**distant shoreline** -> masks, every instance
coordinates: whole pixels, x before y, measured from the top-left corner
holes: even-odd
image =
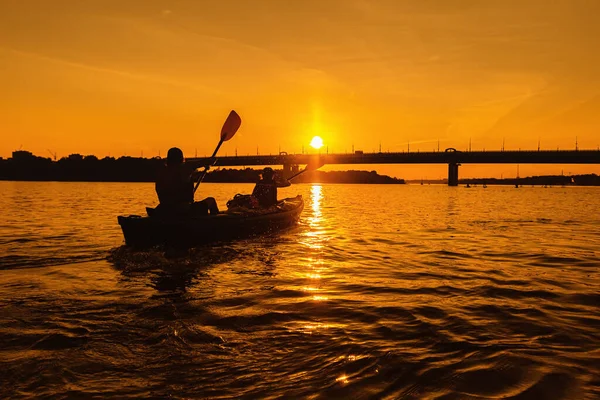
[[[4,159],[0,157],[0,181],[75,182],[149,183],[154,182],[158,171],[164,164],[165,160],[160,158],[108,157],[100,159],[94,156],[85,156],[74,154],[54,161],[46,157],[38,157],[27,151],[15,151],[12,158]],[[305,172],[293,179],[292,183],[327,183],[350,184],[430,184],[447,184],[447,180],[406,180],[379,174],[375,171],[318,171]],[[583,175],[555,175],[500,179],[494,178],[472,178],[459,180],[459,185],[479,185],[590,186],[600,186],[600,176],[593,174]],[[213,167],[205,177],[204,182],[223,183],[255,183],[259,180],[261,170],[249,168],[237,169]],[[192,163],[185,163],[190,172],[199,166]]]
[[[575,182],[565,183],[560,180],[558,182],[547,178],[552,178],[552,176],[531,177],[515,179],[488,179],[476,178],[459,180],[459,185],[469,185],[473,187],[482,186],[538,186],[561,187],[575,187],[600,186],[600,176],[592,174],[589,182],[573,183]],[[69,182],[76,183],[80,182],[95,183],[154,183],[154,179],[144,180],[114,180],[82,179],[41,179],[32,177],[30,178],[12,178],[0,176],[0,181],[11,182]],[[296,178],[291,182],[294,184],[360,184],[389,184],[391,183],[369,182],[341,182],[330,179],[326,180],[312,179],[301,180]],[[439,180],[423,181],[423,183],[419,180],[408,180],[404,182],[395,184],[420,185],[447,185],[447,181]],[[212,172],[209,172],[203,183],[220,183],[235,184],[244,183],[253,184],[257,181],[239,180],[235,181],[225,180],[219,180],[208,178]],[[334,171],[341,174],[353,172],[360,172],[370,174],[366,171]],[[585,174],[572,177],[581,179]],[[252,170],[258,173],[261,170]],[[540,178],[540,180],[535,180],[532,178]],[[321,172],[325,175],[329,172]],[[386,176],[379,175],[381,178]]]
[[[13,153],[13,157],[8,159],[0,159],[0,180],[9,181],[72,182],[116,182],[127,183],[131,182],[150,183],[155,181],[158,170],[164,166],[165,160],[158,158],[144,158],[122,157],[116,159],[111,157],[100,159],[94,156],[85,156],[74,154],[56,161],[42,157],[38,157],[26,151],[18,151]],[[312,171],[303,173],[294,178],[292,183],[336,183],[359,184],[404,184],[405,180],[378,174],[374,171]],[[260,178],[261,169],[236,169],[213,167],[204,178],[204,182],[223,183],[256,183]],[[191,172],[199,166],[194,163],[186,163],[185,167]],[[292,171],[290,175],[296,173]]]
[[[506,178],[502,179],[494,178],[473,178],[459,179],[459,185],[498,185],[513,186],[517,185],[522,186],[600,186],[600,176],[593,174],[583,174],[581,175],[555,175],[533,176],[521,178]],[[438,184],[447,184],[447,180],[407,180],[408,184]]]
[[[146,183],[154,184],[154,181],[116,181],[94,180],[96,181],[88,180],[46,180],[24,179],[12,179],[0,178],[0,182],[21,182],[54,183],[141,183],[139,184]],[[302,184],[324,184],[347,185],[389,185],[385,183],[361,183],[357,182],[353,183],[339,182],[324,182],[318,181],[296,182],[295,179],[292,183],[293,185]],[[214,181],[209,181],[203,180],[203,183],[216,184],[254,184],[257,182],[236,182]],[[407,184],[399,184],[403,186]]]

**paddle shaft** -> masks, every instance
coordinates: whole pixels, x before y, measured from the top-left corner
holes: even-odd
[[[195,194],[196,191],[203,180],[208,170],[207,166],[204,166],[204,169],[199,177],[196,182],[193,193]],[[221,139],[218,144],[211,157],[211,159],[214,159],[217,153],[224,141],[225,140]]]
[[[288,178],[288,181],[291,180],[296,177],[309,170],[310,169],[306,168],[301,171],[293,175],[292,177]]]
[[[326,163],[322,162],[315,163],[313,159],[313,163],[309,162],[303,170],[293,175],[292,177],[288,178],[288,181],[307,171],[315,171],[322,167]]]

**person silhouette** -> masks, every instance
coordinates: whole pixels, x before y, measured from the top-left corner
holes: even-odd
[[[271,167],[265,167],[262,173],[262,179],[256,184],[252,194],[257,200],[261,208],[262,207],[270,207],[277,204],[277,188],[290,186],[291,184],[287,179],[281,178],[277,175],[275,173]]]
[[[219,210],[216,202],[213,197],[208,197],[198,202],[194,202],[194,190],[195,174],[189,174],[184,165],[184,156],[182,150],[176,147],[174,147],[168,150],[166,162],[164,166],[159,170],[155,184],[155,188],[159,201],[159,205],[157,209],[161,214],[176,215],[183,215],[188,214],[197,215],[218,214]]]

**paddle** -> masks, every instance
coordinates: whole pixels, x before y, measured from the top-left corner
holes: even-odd
[[[313,159],[309,160],[309,162],[303,170],[297,173],[288,179],[288,181],[289,181],[303,173],[307,171],[314,171],[326,164],[318,158],[317,159]]]
[[[232,109],[223,126],[221,131],[220,140],[211,157],[213,159],[212,164],[213,166],[216,161],[215,157],[219,149],[224,142],[230,140],[235,134],[239,128],[241,124],[241,119],[239,115]],[[204,166],[202,173],[198,178],[195,185],[194,190],[194,194],[208,171],[208,167]]]

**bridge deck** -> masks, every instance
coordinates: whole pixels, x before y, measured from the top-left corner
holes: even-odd
[[[562,151],[484,151],[462,152],[458,151],[438,152],[382,153],[346,154],[309,154],[265,155],[235,156],[219,156],[215,165],[220,166],[242,166],[306,164],[312,159],[318,158],[326,164],[449,164],[453,163],[466,164],[600,164],[600,150],[564,150]],[[208,157],[202,158],[191,158],[186,161],[203,165],[209,161]]]

